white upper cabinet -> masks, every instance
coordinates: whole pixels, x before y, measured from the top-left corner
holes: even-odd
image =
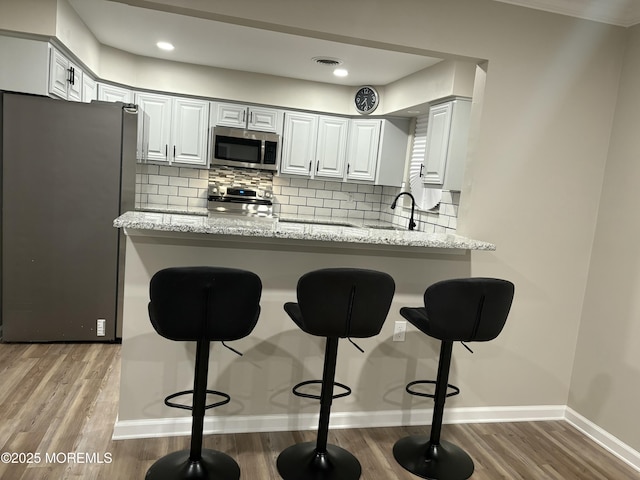
[[[102,101],[113,102],[133,103],[133,92],[127,89],[109,84],[99,83],[98,86],[98,100]]]
[[[319,116],[317,148],[316,151],[316,162],[314,176],[343,179],[345,172],[349,123],[349,119],[345,118],[335,117]]]
[[[49,93],[54,96],[67,100],[78,101],[82,101],[82,91],[83,73],[81,69],[55,48],[50,48],[50,54],[49,77]]]
[[[82,90],[82,102],[89,103],[94,100],[97,100],[97,82],[87,75],[85,74],[83,75]]]
[[[223,126],[239,128],[246,128],[252,130],[277,133],[281,133],[282,114],[279,110],[261,107],[227,103],[216,102],[212,102],[212,123],[217,126]]]
[[[282,142],[282,159],[280,170],[282,174],[300,175],[311,178],[321,177],[342,180],[345,172],[349,119],[296,112],[286,112]]]
[[[456,99],[447,102],[431,106],[428,117],[427,133],[425,155],[422,174],[424,184],[440,185],[447,190],[461,190],[466,158],[471,104],[471,99]]]
[[[169,149],[171,129],[172,111],[172,98],[168,96],[154,94],[140,93],[135,93],[135,103],[139,106],[138,125],[138,133],[139,143],[138,154],[139,160],[147,162],[160,162],[169,163]]]
[[[312,176],[312,167],[314,163],[317,143],[318,121],[318,115],[293,112],[286,112],[284,116],[284,129],[282,137],[282,158],[280,168],[280,173],[286,174]]]
[[[349,138],[347,154],[348,160],[346,180],[369,181],[373,182],[375,179],[378,155],[378,151],[382,121],[378,119],[352,119],[350,127]]]
[[[183,98],[176,98],[173,102],[173,117],[171,135],[173,147],[173,163],[177,163],[204,166],[208,165],[207,151],[209,108],[209,102],[205,101]]]
[[[146,162],[170,164],[181,164],[197,166],[208,166],[207,152],[209,107],[208,101],[146,93],[136,93],[136,101],[140,110],[138,118],[138,159]]]

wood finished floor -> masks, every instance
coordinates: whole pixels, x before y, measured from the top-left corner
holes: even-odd
[[[96,344],[0,344],[0,452],[40,453],[40,463],[24,464],[0,463],[0,478],[4,480],[143,479],[147,468],[158,458],[169,452],[188,448],[188,437],[112,441],[111,436],[116,415],[119,383],[120,346]],[[516,479],[531,480],[557,479],[568,480],[617,480],[640,479],[640,474],[563,421],[486,424],[444,425],[442,437],[464,448],[474,460],[476,469],[471,479],[476,480]],[[403,480],[418,479],[396,464],[392,454],[392,446],[398,439],[410,434],[428,434],[429,426],[336,430],[331,432],[329,441],[351,451],[362,463],[362,480]],[[266,433],[211,435],[205,437],[205,447],[223,451],[234,457],[240,466],[243,480],[279,480],[274,461],[281,450],[295,443],[315,440],[315,432],[277,432]],[[68,461],[67,453],[84,453],[96,455],[93,460],[108,461],[107,454],[113,459],[110,463],[85,463]],[[59,464],[47,460],[46,455],[56,453]]]

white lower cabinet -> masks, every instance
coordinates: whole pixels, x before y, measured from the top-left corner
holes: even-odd
[[[209,107],[209,102],[186,98],[144,93],[136,93],[135,100],[140,110],[138,123],[138,156],[140,161],[165,164],[182,164],[196,166],[208,166],[207,152]]]

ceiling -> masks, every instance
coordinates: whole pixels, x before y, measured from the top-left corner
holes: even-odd
[[[72,6],[98,40],[103,44],[138,55],[196,64],[351,86],[368,84],[385,85],[437,63],[440,59],[418,55],[333,42],[209,20],[128,5],[116,0],[69,0]],[[502,2],[622,26],[630,26],[640,22],[640,0],[495,0]],[[349,72],[348,77],[340,78],[333,75],[333,68],[313,62],[314,57],[338,58]],[[173,52],[163,52],[156,47],[157,41],[167,41],[176,45]]]

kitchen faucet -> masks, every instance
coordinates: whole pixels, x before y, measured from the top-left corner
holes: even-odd
[[[411,207],[411,215],[409,221],[408,229],[413,231],[416,226],[416,224],[414,221],[415,199],[413,195],[409,192],[404,191],[398,194],[392,203],[390,208],[395,209],[397,202],[398,198],[403,195],[408,195],[411,199],[412,202]]]

